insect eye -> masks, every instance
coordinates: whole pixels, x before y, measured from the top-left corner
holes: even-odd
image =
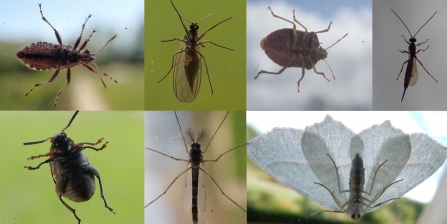
[[[90,51],[89,50],[85,50],[84,53],[89,54],[90,54]]]
[[[199,26],[196,24],[191,24],[190,27],[191,30],[199,30]]]

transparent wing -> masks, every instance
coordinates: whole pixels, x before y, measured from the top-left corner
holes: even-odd
[[[188,212],[192,204],[192,169],[189,169],[184,175],[183,197],[182,204],[183,202],[183,210],[184,212]],[[189,162],[187,165],[187,168],[190,168],[191,164]]]
[[[190,102],[194,100],[198,93],[200,88],[201,80],[201,58],[195,51],[199,51],[199,46],[195,47],[195,50],[188,49],[189,47],[182,41],[180,50],[184,50],[178,54],[175,60],[174,71],[174,79],[173,84],[174,92],[176,96],[180,101],[185,102]]]
[[[206,175],[205,173],[200,171],[199,173],[198,190],[198,208],[200,212],[204,212],[206,209],[206,205],[207,201],[205,183],[206,185]],[[205,170],[205,167],[203,162],[202,164],[201,162],[200,167]]]
[[[411,77],[409,85],[414,86],[417,82],[419,77],[419,73],[417,67],[417,61],[415,57],[413,63],[413,68]]]

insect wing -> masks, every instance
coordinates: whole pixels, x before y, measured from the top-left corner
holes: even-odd
[[[206,209],[207,198],[206,195],[206,186],[205,188],[206,180],[206,175],[204,172],[200,171],[199,173],[198,190],[198,207],[200,212],[201,210],[202,214]],[[204,171],[205,169],[204,163],[201,163],[200,166]]]
[[[412,87],[413,86],[417,83],[419,77],[419,73],[417,67],[417,61],[415,57],[413,63],[413,68],[410,81],[409,83]]]
[[[184,175],[183,194],[183,201],[182,199],[183,206],[183,210],[184,212],[188,212],[192,204],[192,174],[191,163],[188,163],[187,165],[187,169],[189,169]]]
[[[175,61],[174,70],[174,81],[173,85],[175,95],[180,101],[185,102],[189,102],[193,101],[196,97],[199,91],[201,82],[201,71],[202,73],[200,56],[195,52],[200,50],[199,46],[195,47],[195,51],[190,50],[188,45],[181,41],[181,52],[177,54]]]

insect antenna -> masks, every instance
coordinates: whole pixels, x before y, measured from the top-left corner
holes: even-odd
[[[415,37],[419,31],[433,18],[438,11],[436,11],[430,18],[425,24],[424,22],[424,25],[416,32]]]
[[[103,50],[107,45],[109,43],[117,37],[117,35],[114,35],[110,40],[106,42],[106,43],[100,50],[93,54],[93,56],[94,56]]]
[[[409,29],[403,21],[393,9],[390,10],[393,11],[393,12],[399,19],[404,25],[410,34],[411,37],[413,37]]]
[[[179,122],[178,115],[177,117],[176,111],[174,111],[177,121],[178,127],[179,125],[180,133],[182,133],[183,133]],[[186,152],[188,153],[186,142],[185,138],[184,138],[183,134],[182,135],[182,136]]]
[[[327,50],[339,42],[348,35],[348,33],[346,34],[338,40],[333,44],[325,49],[326,50]]]
[[[54,137],[50,137],[46,138],[47,139],[31,142],[26,142],[22,144],[26,145],[30,145],[39,144],[47,141],[52,139]],[[80,111],[76,111],[70,120],[67,126],[63,129],[62,129],[61,133],[65,133],[64,132],[71,124],[79,112]]]

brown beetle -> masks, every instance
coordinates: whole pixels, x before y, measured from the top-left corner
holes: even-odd
[[[286,69],[289,67],[302,67],[302,76],[298,82],[298,92],[300,92],[300,83],[305,74],[305,69],[309,70],[313,69],[315,73],[323,76],[328,81],[330,81],[323,72],[318,72],[315,67],[315,65],[319,60],[323,60],[328,65],[335,80],[335,77],[329,65],[325,60],[327,57],[327,50],[349,34],[346,34],[341,38],[337,42],[325,49],[320,46],[317,34],[320,33],[328,32],[332,23],[330,23],[327,29],[315,32],[308,32],[304,25],[297,21],[295,17],[295,12],[293,9],[293,17],[294,21],[304,28],[305,32],[296,30],[296,24],[293,22],[282,17],[276,16],[270,7],[268,8],[274,17],[275,17],[293,24],[293,29],[287,28],[277,30],[271,33],[266,37],[261,40],[261,47],[272,61],[283,67],[282,69],[277,72],[270,72],[262,69],[255,77],[256,80],[261,73],[279,75]]]
[[[92,68],[89,64],[94,64],[97,70],[98,68],[94,62],[96,54],[102,51],[106,47],[108,43],[115,39],[117,35],[113,36],[98,52],[92,54],[88,49],[84,50],[84,49],[95,31],[94,29],[92,33],[84,42],[79,49],[75,49],[79,46],[81,40],[85,25],[91,16],[89,15],[82,26],[81,33],[74,46],[62,44],[62,40],[58,32],[46,19],[43,15],[41,7],[39,3],[40,12],[43,20],[54,30],[58,43],[59,44],[53,44],[45,42],[41,42],[33,43],[24,47],[23,49],[17,52],[16,56],[28,67],[37,70],[56,70],[50,78],[49,80],[44,82],[35,84],[25,95],[27,96],[37,87],[54,81],[58,75],[60,70],[67,69],[67,84],[57,93],[54,105],[56,108],[59,97],[70,84],[71,76],[71,68],[81,65],[85,67],[92,72],[99,75],[103,85],[106,89],[106,85],[102,78],[104,75],[116,83],[117,81],[105,73],[100,73],[96,70]]]
[[[101,148],[92,147],[101,143],[103,138],[100,139],[95,143],[84,142],[76,143],[70,138],[64,132],[71,124],[77,115],[79,111],[76,111],[66,127],[59,133],[53,136],[40,141],[28,142],[22,143],[25,145],[30,145],[39,144],[49,140],[51,141],[50,153],[33,156],[27,159],[31,160],[43,157],[51,157],[35,166],[37,167],[25,166],[28,170],[34,170],[39,169],[42,164],[49,163],[52,176],[55,185],[56,193],[63,205],[74,214],[75,218],[81,223],[81,219],[76,214],[76,210],[71,207],[63,201],[62,196],[74,202],[84,202],[89,200],[93,195],[95,191],[95,184],[94,175],[98,178],[100,188],[101,198],[103,199],[105,207],[115,214],[112,208],[108,206],[107,202],[104,196],[102,184],[99,172],[94,166],[90,164],[87,157],[82,151],[88,148],[97,151],[104,149],[107,145],[108,142],[104,143]]]

